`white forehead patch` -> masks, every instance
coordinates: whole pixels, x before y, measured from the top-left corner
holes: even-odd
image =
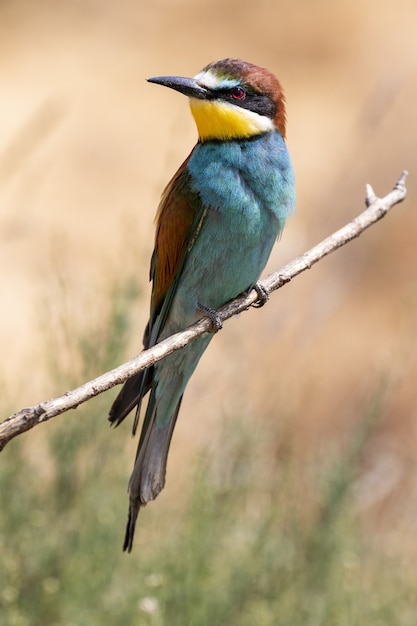
[[[210,89],[223,88],[232,87],[238,85],[239,83],[238,79],[222,77],[217,76],[215,73],[210,70],[205,70],[207,71],[202,71],[193,77],[199,85],[206,87]]]

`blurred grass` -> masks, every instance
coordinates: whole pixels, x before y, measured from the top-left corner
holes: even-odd
[[[173,626],[219,624],[242,626],[387,625],[416,623],[411,601],[415,580],[401,576],[400,562],[367,544],[355,503],[355,487],[359,478],[362,458],[374,436],[387,399],[383,390],[377,388],[362,405],[354,427],[336,452],[328,441],[320,457],[307,462],[293,453],[291,433],[278,437],[268,414],[253,429],[254,417],[229,414],[217,439],[201,453],[199,461],[190,470],[190,488],[187,496],[174,504],[176,482],[170,481],[168,500],[160,499],[141,514],[137,544],[131,557],[120,552],[127,505],[126,430],[109,431],[105,419],[109,404],[108,396],[98,398],[76,412],[50,423],[45,430],[9,444],[0,462],[0,607],[1,623],[10,626],[30,626],[135,624]],[[105,369],[122,357],[130,325],[130,312],[139,292],[133,281],[127,279],[126,284],[110,288],[108,312],[99,323],[86,315],[77,335],[70,314],[61,316],[62,331],[46,338],[52,378],[65,387]],[[71,342],[75,371],[69,369],[64,337]]]

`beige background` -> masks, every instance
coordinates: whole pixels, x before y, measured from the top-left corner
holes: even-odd
[[[45,327],[67,312],[78,323],[101,317],[107,290],[117,276],[137,274],[144,288],[129,356],[138,348],[148,309],[147,270],[153,242],[153,217],[161,190],[195,142],[196,132],[184,97],[145,82],[147,76],[166,74],[195,75],[207,62],[232,55],[265,66],[276,73],[284,85],[288,103],[288,144],[296,171],[298,199],[297,212],[274,251],[267,270],[272,271],[354,217],[364,207],[364,183],[371,182],[377,194],[387,194],[404,168],[410,170],[408,200],[361,238],[288,285],[263,310],[246,314],[227,324],[208,351],[186,394],[172,455],[177,459],[213,437],[213,430],[226,414],[240,412],[255,421],[257,414],[270,414],[280,425],[290,421],[299,454],[319,454],[323,441],[343,438],[361,415],[368,396],[381,385],[390,389],[379,436],[368,457],[363,506],[378,511],[380,526],[409,537],[411,547],[417,518],[416,447],[417,216],[416,212],[417,116],[417,6],[414,0],[370,1],[190,1],[69,0],[28,2],[16,0],[0,4],[0,322],[1,384],[7,410],[34,403],[52,392],[46,369]]]

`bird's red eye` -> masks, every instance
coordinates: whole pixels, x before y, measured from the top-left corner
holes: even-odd
[[[233,99],[242,100],[245,96],[246,94],[244,89],[240,87],[234,87],[231,91],[231,96]]]

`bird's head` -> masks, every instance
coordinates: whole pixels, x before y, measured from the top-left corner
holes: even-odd
[[[279,131],[284,139],[286,122],[284,95],[280,84],[274,75],[264,68],[236,59],[226,59],[208,64],[193,79],[175,76],[164,76],[149,78],[148,81],[170,87],[190,97],[191,110],[197,126],[200,142],[211,140],[227,140],[248,138],[274,130]]]

